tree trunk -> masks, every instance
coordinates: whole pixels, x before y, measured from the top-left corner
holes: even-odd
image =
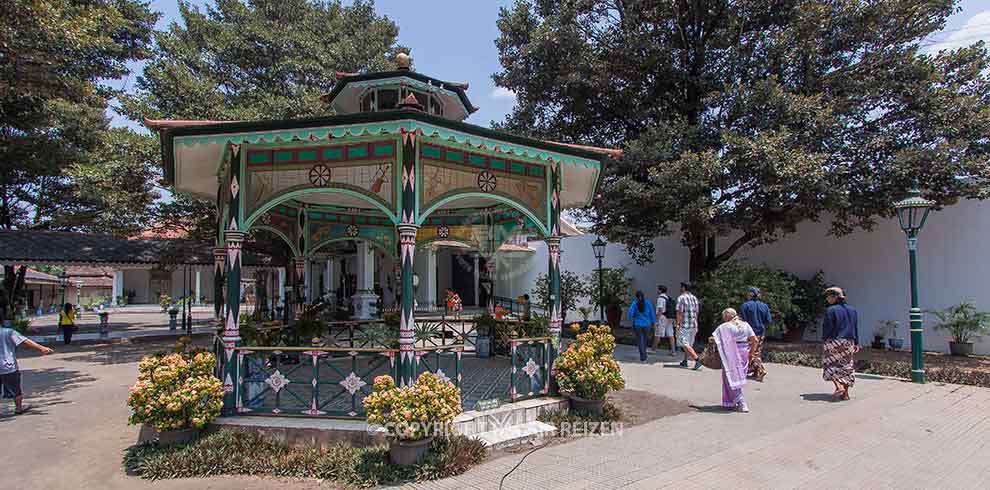
[[[690,247],[689,276],[691,282],[695,282],[700,279],[701,275],[705,272],[708,265],[708,259],[704,242],[700,244]]]
[[[0,294],[0,309],[2,309],[3,317],[7,319],[12,319],[17,313],[15,309],[18,299],[24,296],[25,275],[27,267],[23,266],[17,267],[5,264],[2,285],[2,294]]]

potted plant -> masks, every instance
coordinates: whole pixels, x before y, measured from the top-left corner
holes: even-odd
[[[957,356],[967,356],[972,354],[973,350],[972,339],[990,333],[990,313],[978,311],[974,303],[968,301],[947,308],[943,310],[929,311],[939,319],[940,323],[933,327],[937,330],[944,330],[948,331],[952,339],[949,343],[950,353]]]
[[[373,385],[373,392],[363,400],[369,424],[375,424],[384,428],[390,439],[389,451],[391,463],[402,466],[419,463],[426,455],[434,435],[450,433],[452,420],[461,412],[460,391],[452,382],[444,380],[429,372],[423,372],[412,386],[398,388],[391,376],[385,375],[375,378]]]
[[[496,334],[499,322],[492,316],[486,312],[474,318],[477,337],[475,342],[476,354],[478,358],[486,358],[490,356],[492,351],[493,336]]]
[[[899,350],[903,349],[904,343],[903,339],[899,338],[897,333],[899,326],[899,322],[895,320],[887,320],[882,322],[884,330],[887,334],[887,343],[892,350]]]
[[[582,318],[581,327],[584,331],[587,329],[589,322],[589,318],[593,311],[592,306],[582,306],[577,309]]]
[[[165,445],[178,444],[190,441],[200,430],[219,416],[223,402],[223,386],[213,373],[216,362],[215,355],[207,352],[145,356],[140,362],[137,382],[130,390],[127,402],[132,411],[129,422],[133,424],[143,424],[153,427],[158,434],[159,443]]]
[[[632,281],[627,276],[625,267],[619,268],[605,268],[592,272],[585,280],[589,287],[592,303],[598,307],[604,306],[608,324],[614,329],[618,327],[621,320],[623,307],[629,303],[632,295]],[[599,282],[599,272],[602,276]],[[601,290],[598,289],[601,284]]]
[[[587,332],[578,335],[576,340],[554,361],[554,372],[561,393],[569,398],[571,410],[596,415],[602,415],[606,396],[609,391],[622,389],[625,385],[619,365],[613,358],[615,339],[609,327],[604,325],[590,325]]]
[[[165,294],[161,294],[159,298],[159,303],[162,312],[166,312],[170,309],[168,308],[173,305],[173,300],[169,295]]]
[[[886,347],[884,341],[886,333],[886,321],[878,321],[874,329],[874,339],[871,345],[872,348],[882,350]]]

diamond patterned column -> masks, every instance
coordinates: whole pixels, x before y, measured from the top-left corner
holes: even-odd
[[[401,275],[401,304],[400,333],[399,345],[400,351],[399,386],[405,386],[413,383],[417,368],[414,352],[415,348],[414,292],[413,283],[415,247],[418,225],[398,225],[400,245]]]

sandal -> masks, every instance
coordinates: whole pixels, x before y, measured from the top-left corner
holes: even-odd
[[[15,410],[14,414],[16,415],[20,415],[30,411],[33,407],[29,404],[24,404],[20,410]]]

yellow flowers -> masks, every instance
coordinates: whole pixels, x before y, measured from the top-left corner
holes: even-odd
[[[615,340],[609,327],[604,325],[590,325],[587,332],[577,336],[577,341],[569,346],[556,360],[554,364],[556,378],[561,391],[575,395],[582,398],[599,400],[604,398],[608,391],[624,389],[624,383],[618,363],[612,357],[615,346]]]
[[[383,426],[389,434],[402,440],[419,440],[449,429],[450,424],[461,411],[459,390],[451,381],[444,381],[432,373],[423,372],[412,386],[397,388],[391,376],[385,375],[375,378],[373,385],[373,392],[364,399],[368,423]]]
[[[174,354],[159,356],[145,356],[140,363],[138,380],[129,391],[128,405],[132,410],[130,424],[150,424],[160,431],[203,427],[218,416],[222,407],[223,389],[221,382],[212,375],[216,359],[212,353],[202,352],[194,355]]]

